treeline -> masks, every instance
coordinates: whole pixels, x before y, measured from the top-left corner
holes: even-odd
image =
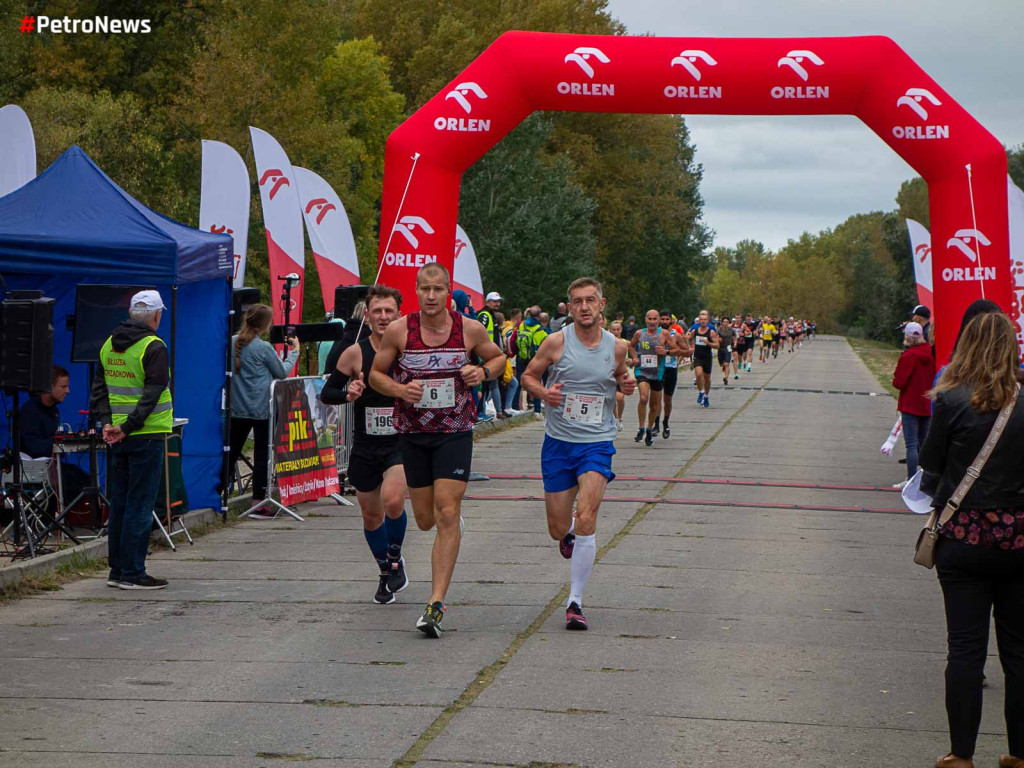
[[[79,143],[115,181],[150,207],[193,226],[198,224],[201,138],[226,141],[242,153],[256,182],[247,126],[265,128],[283,144],[293,164],[316,170],[337,189],[352,222],[364,280],[375,275],[384,146],[390,132],[508,29],[621,35],[625,29],[607,13],[605,0],[522,0],[497,4],[487,0],[302,0],[154,0],[141,6],[108,0],[56,0],[25,11],[84,18],[95,15],[150,17],[154,31],[147,35],[21,35],[11,23],[0,28],[0,103],[20,103],[34,123],[41,170],[73,143]],[[692,304],[698,296],[695,276],[707,271],[710,236],[701,223],[700,170],[683,119],[669,116],[547,113],[530,118],[465,175],[460,221],[475,243],[486,290],[498,290],[513,304],[555,304],[571,279],[592,272],[605,282],[612,308]],[[249,283],[268,289],[266,250],[257,191],[254,183],[249,238]],[[305,298],[308,320],[323,311],[312,258],[308,259]]]
[[[905,220],[910,217],[930,229],[927,184],[919,177],[903,183],[896,196],[896,208],[890,211],[855,214],[834,228],[814,234],[805,233],[774,253],[755,240],[744,240],[732,248],[716,248],[713,254],[714,264],[699,277],[702,304],[719,313],[765,313],[790,315],[816,320],[822,332],[839,332],[882,340],[893,340],[894,330],[917,301],[912,258]],[[1024,189],[1024,145],[1008,150],[1009,174],[1018,186]]]

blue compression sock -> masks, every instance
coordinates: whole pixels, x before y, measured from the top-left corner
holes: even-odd
[[[374,530],[368,530],[364,528],[364,536],[375,559],[382,568],[387,565],[388,539],[385,523]]]
[[[386,530],[389,548],[393,556],[398,556],[402,546],[406,532],[408,519],[407,514],[404,510],[398,518],[385,518],[384,526]]]

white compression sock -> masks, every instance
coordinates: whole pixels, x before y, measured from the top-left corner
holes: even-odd
[[[577,535],[570,564],[571,568],[571,587],[567,605],[570,603],[575,602],[582,607],[583,601],[583,594],[592,571],[596,554],[596,533],[588,536]]]
[[[576,519],[575,515],[574,515],[571,520],[571,524],[569,529],[568,534],[574,534],[575,532],[575,527]]]

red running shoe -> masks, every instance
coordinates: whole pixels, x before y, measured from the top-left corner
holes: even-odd
[[[571,559],[574,548],[575,536],[573,533],[569,533],[559,541],[559,551],[563,558],[567,559]]]
[[[587,620],[583,615],[580,606],[575,602],[571,602],[566,611],[566,629],[571,630],[588,630],[588,625]]]

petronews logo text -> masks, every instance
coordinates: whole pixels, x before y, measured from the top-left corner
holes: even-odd
[[[114,18],[107,16],[99,16],[83,19],[64,17],[51,17],[38,14],[35,18],[37,35],[46,32],[57,34],[79,33],[86,34],[149,34],[152,30],[151,19],[132,19]]]

